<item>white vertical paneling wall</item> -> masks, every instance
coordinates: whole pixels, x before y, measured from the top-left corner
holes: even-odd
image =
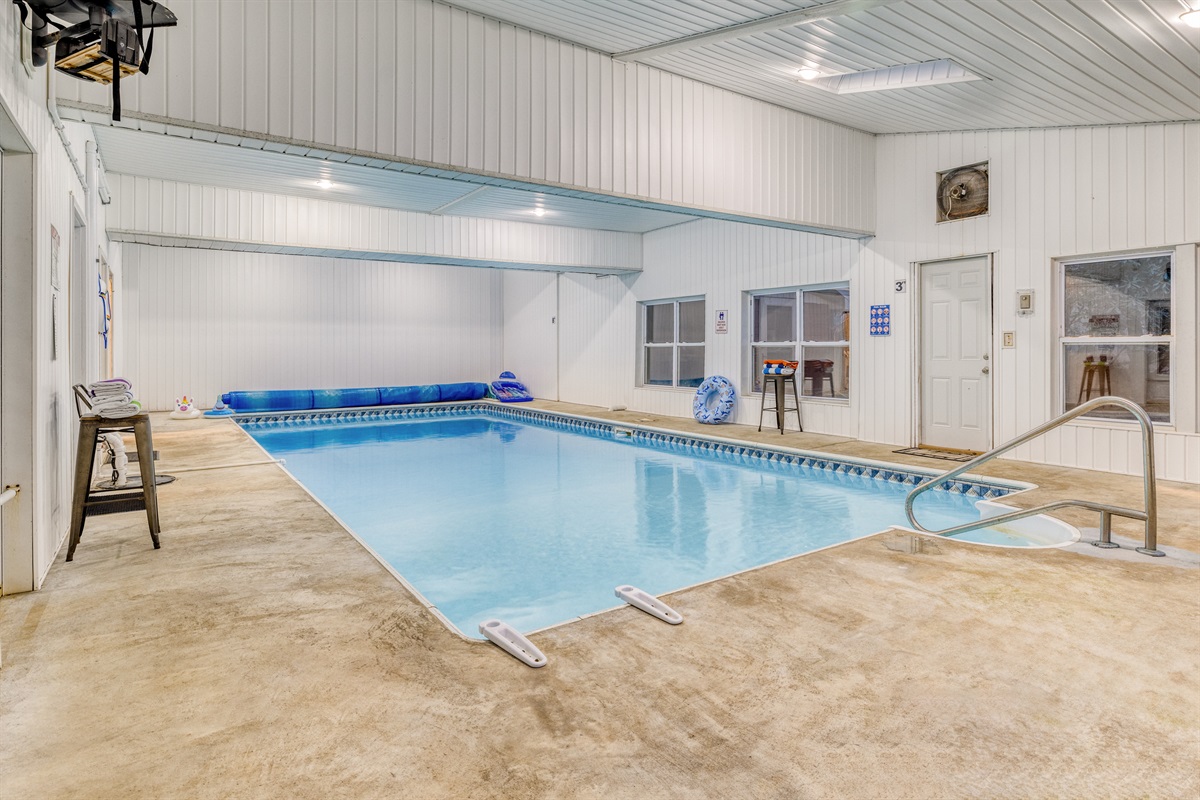
[[[12,178],[5,201],[31,204],[32,230],[4,230],[4,237],[14,240],[32,236],[21,262],[4,264],[4,306],[21,308],[17,317],[28,315],[33,329],[20,332],[18,357],[3,359],[3,450],[0,456],[0,479],[22,485],[18,498],[4,507],[3,565],[5,594],[26,591],[39,587],[65,538],[70,515],[71,467],[74,458],[73,409],[70,390],[69,329],[81,321],[69,319],[71,291],[81,291],[94,297],[95,287],[76,287],[69,284],[72,202],[84,207],[84,192],[46,110],[46,67],[28,74],[21,63],[19,10],[13,5],[0,10],[0,114],[5,114],[26,144],[12,151],[33,153],[32,187],[21,188]],[[51,225],[59,234],[58,285],[51,284]]]
[[[124,113],[354,152],[668,203],[788,221],[824,228],[865,232],[873,230],[874,143],[873,136],[639,64],[616,62],[606,55],[429,0],[295,0],[286,3],[255,0],[172,0],[180,26],[158,31],[151,73],[122,83]],[[64,101],[108,106],[108,89],[61,77],[58,91]],[[786,154],[788,168],[781,171],[777,157]]]
[[[356,253],[404,254],[458,259],[464,262],[500,262],[515,265],[543,264],[564,269],[639,269],[641,261],[641,242],[639,234],[589,230],[490,219],[436,215],[293,196],[184,183],[125,175],[112,175],[110,182],[114,200],[108,224],[116,237],[134,233],[251,245],[270,244]]]
[[[122,348],[125,372],[147,409],[170,409],[179,395],[196,396],[203,407],[210,407],[220,392],[235,390],[365,387],[492,380],[501,368],[502,313],[499,271],[440,266],[146,246],[123,244]]]
[[[596,405],[606,407],[619,404],[631,407],[635,348],[635,304],[631,289],[632,279],[627,276],[562,275],[559,279],[559,396],[562,401]]]
[[[513,372],[536,398],[558,400],[558,275],[554,273],[507,270],[502,273],[503,303],[504,312],[502,370]]]
[[[859,337],[856,352],[859,374],[877,388],[863,395],[860,436],[864,439],[905,445],[915,442],[914,418],[916,310],[914,293],[895,294],[893,280],[906,278],[913,287],[916,262],[987,253],[994,254],[994,322],[995,439],[998,444],[1054,417],[1060,410],[1058,388],[1055,259],[1180,245],[1200,241],[1200,123],[997,131],[887,136],[879,137],[877,236],[866,244],[858,269],[854,301],[859,321],[871,304],[892,303],[893,336]],[[1126,473],[1140,473],[1139,443],[1134,427],[1119,424],[1075,423],[1013,452],[1015,458]],[[1156,426],[1159,477],[1200,482],[1200,439],[1196,433],[1196,396],[1176,375],[1176,426]],[[988,160],[990,172],[990,214],[972,219],[936,224],[934,190],[937,171]],[[1195,257],[1180,259],[1176,281],[1176,343],[1186,372],[1196,363]],[[1033,316],[1017,316],[1015,304],[1018,289],[1034,289],[1037,307]],[[1001,331],[1015,332],[1015,348],[1001,348]]]
[[[694,390],[636,386],[637,336],[637,303],[655,300],[700,296],[706,299],[706,374],[725,374],[743,390],[747,356],[743,335],[745,292],[851,280],[852,268],[864,245],[856,240],[721,221],[702,220],[645,234],[644,267],[641,275],[598,278],[564,275],[561,280],[562,400],[600,405],[623,404],[633,409],[662,415],[691,416]],[[804,401],[803,410],[805,430],[849,436],[856,435],[855,401]],[[757,425],[758,395],[748,395],[740,403],[736,421]],[[715,315],[718,308],[729,311],[728,334],[715,334]],[[850,384],[860,386],[857,369]]]

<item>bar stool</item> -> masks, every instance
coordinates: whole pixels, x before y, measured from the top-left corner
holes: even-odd
[[[763,384],[763,390],[760,411],[760,420],[758,429],[761,433],[763,416],[767,410],[775,410],[777,426],[782,435],[785,431],[785,420],[786,412],[793,411],[797,413],[798,430],[803,431],[800,410],[800,401],[794,371],[790,374],[776,373],[766,373],[762,374]],[[773,384],[775,404],[771,407],[765,406],[768,382]],[[795,400],[795,407],[786,407],[786,387],[790,382]]]
[[[108,419],[84,413],[79,409],[80,389],[76,388],[77,410],[80,414],[71,521],[66,561],[70,563],[81,537],[88,509],[120,504],[128,506],[131,500],[144,504],[154,549],[160,549],[159,533],[160,529],[150,419],[147,413],[142,412],[133,417],[118,419]],[[113,433],[134,433],[142,485],[124,490],[93,492],[91,488],[96,449],[102,434]],[[83,402],[89,403],[84,395]]]
[[[1099,396],[1107,396],[1112,392],[1109,377],[1109,366],[1106,355],[1101,355],[1098,362],[1094,361],[1092,356],[1087,356],[1084,361],[1079,394],[1077,404],[1084,402],[1085,392],[1087,401],[1092,398],[1094,380]]]

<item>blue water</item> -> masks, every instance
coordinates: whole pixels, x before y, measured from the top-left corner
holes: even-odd
[[[791,465],[745,465],[714,455],[685,455],[631,442],[481,415],[428,419],[358,422],[248,431],[274,456],[286,459],[286,468],[463,632],[476,637],[478,622],[495,616],[526,632],[620,604],[612,590],[625,583],[659,594],[906,523],[903,506],[909,486]],[[919,517],[927,527],[943,527],[978,519],[972,498],[940,491],[926,493],[917,502]]]

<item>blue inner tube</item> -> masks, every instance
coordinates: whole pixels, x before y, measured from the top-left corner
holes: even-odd
[[[733,413],[737,396],[735,387],[730,380],[722,376],[707,377],[698,388],[693,404],[693,413],[696,420],[702,423],[713,424],[726,421]]]

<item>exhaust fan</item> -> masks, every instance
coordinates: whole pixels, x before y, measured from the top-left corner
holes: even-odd
[[[960,167],[937,174],[937,222],[943,222],[968,218],[988,214],[989,192],[988,169],[987,161],[977,164]]]
[[[120,78],[139,72],[148,73],[153,44],[154,28],[175,26],[178,20],[170,10],[156,0],[12,0],[20,9],[22,24],[28,24],[33,34],[33,62],[36,67],[47,63],[47,47],[55,45],[55,69],[77,78],[113,86],[113,119],[120,121]],[[150,30],[149,37],[143,36],[146,29]]]

